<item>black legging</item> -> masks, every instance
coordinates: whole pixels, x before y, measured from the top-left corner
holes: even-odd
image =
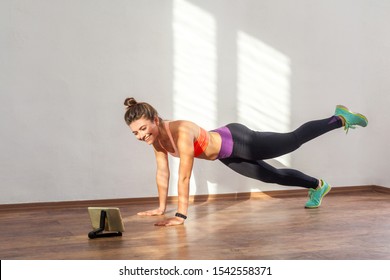
[[[307,175],[297,170],[285,168],[278,169],[266,163],[263,160],[277,157],[291,152],[295,150],[305,143],[323,134],[342,126],[342,123],[339,117],[333,116],[326,119],[311,121],[304,124],[294,131],[287,133],[261,132],[254,131],[241,124],[234,123],[227,125],[232,135],[233,141],[233,150],[232,155],[228,158],[220,159],[223,163],[233,170],[245,176],[266,182],[289,186],[298,186],[308,188],[316,188],[319,183],[317,179]]]

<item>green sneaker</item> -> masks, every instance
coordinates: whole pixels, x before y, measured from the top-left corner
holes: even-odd
[[[318,208],[321,204],[321,202],[324,196],[331,190],[331,186],[323,180],[321,180],[322,185],[321,186],[319,189],[309,189],[309,199],[306,203],[305,208]]]
[[[342,105],[337,105],[336,108],[335,112],[335,116],[339,116],[343,118],[345,120],[344,131],[345,129],[347,134],[349,129],[350,128],[355,129],[355,126],[358,125],[362,127],[366,127],[368,123],[368,119],[363,115],[358,113],[355,113],[351,111],[346,107]]]

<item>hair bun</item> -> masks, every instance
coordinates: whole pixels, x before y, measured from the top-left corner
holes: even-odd
[[[131,107],[137,104],[137,101],[132,97],[128,98],[126,98],[125,102],[124,100],[124,105],[128,107]]]

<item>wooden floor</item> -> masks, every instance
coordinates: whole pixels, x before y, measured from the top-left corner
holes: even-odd
[[[190,207],[189,218],[184,226],[163,228],[153,226],[154,222],[159,221],[163,217],[141,217],[136,215],[137,211],[146,210],[155,206],[147,203],[133,203],[126,205],[119,205],[126,229],[122,237],[96,239],[90,240],[87,235],[91,228],[86,206],[72,206],[17,209],[8,209],[4,206],[0,210],[0,260],[23,259],[73,259],[130,259],[182,259],[186,260],[201,259],[238,259],[242,260],[255,259],[279,260],[304,259],[338,260],[351,259],[390,259],[390,193],[369,187],[346,192],[332,192],[324,199],[320,209],[303,209],[306,198],[303,194],[255,198],[229,198],[213,200],[196,201]],[[175,204],[170,204],[168,216],[174,214]]]

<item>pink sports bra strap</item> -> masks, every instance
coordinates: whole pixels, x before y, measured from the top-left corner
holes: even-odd
[[[179,153],[176,145],[173,139],[172,134],[170,130],[169,125],[170,122],[166,122],[168,121],[164,122],[166,131],[170,140],[172,146],[174,150],[174,153],[170,153],[172,156],[179,157]],[[160,144],[162,147],[161,143]]]

